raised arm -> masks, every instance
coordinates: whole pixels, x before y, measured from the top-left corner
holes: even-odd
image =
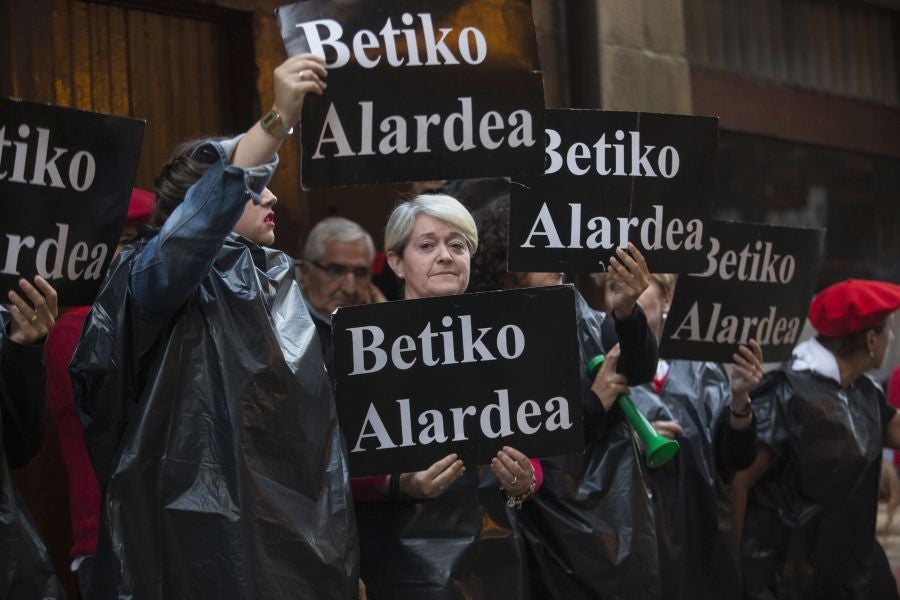
[[[271,178],[277,165],[277,152],[285,137],[265,130],[258,121],[243,136],[222,142],[203,142],[175,163],[170,162],[161,178],[173,177],[173,164],[186,165],[177,176],[186,178],[203,172],[187,191],[183,200],[166,220],[158,235],[151,239],[137,258],[131,274],[131,289],[137,302],[143,310],[152,314],[168,314],[182,305],[207,273],[224,241],[239,220],[248,200],[259,205],[261,193]],[[289,58],[276,69],[274,75],[274,110],[285,129],[290,129],[299,118],[305,93],[323,93],[326,73],[321,58],[306,54]]]
[[[602,334],[604,347],[611,348],[618,342],[621,350],[618,371],[627,378],[629,385],[638,385],[652,380],[656,370],[658,358],[658,346],[657,341],[637,300],[650,284],[650,274],[645,260],[640,252],[633,244],[628,243],[628,252],[620,248],[617,252],[618,259],[614,258],[610,260],[610,284],[613,291],[613,305],[610,312],[613,319],[604,321]]]

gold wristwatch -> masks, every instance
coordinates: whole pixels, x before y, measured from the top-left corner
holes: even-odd
[[[279,113],[272,109],[267,112],[260,120],[260,124],[262,129],[279,140],[283,140],[290,136],[293,132],[293,127],[286,128]]]

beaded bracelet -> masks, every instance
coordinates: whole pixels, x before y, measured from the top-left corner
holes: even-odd
[[[506,498],[506,503],[507,507],[521,509],[523,502],[532,496],[536,487],[536,483],[535,474],[532,472],[530,484],[526,491],[521,494],[514,496],[510,496],[502,486],[500,486],[501,492]]]

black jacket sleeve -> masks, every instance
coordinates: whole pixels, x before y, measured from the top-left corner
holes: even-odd
[[[727,405],[721,412],[713,440],[717,472],[720,478],[727,483],[731,481],[735,473],[751,466],[756,458],[758,449],[757,440],[757,422],[755,414],[752,415],[751,426],[743,430],[736,430],[731,426],[730,411]]]
[[[23,467],[37,452],[42,442],[47,409],[42,358],[43,345],[23,346],[9,340],[6,334],[6,327],[10,317],[4,309],[0,309],[0,411],[3,433],[3,443],[9,466],[15,469]]]
[[[634,386],[652,381],[656,371],[658,356],[658,348],[656,339],[649,329],[646,317],[640,307],[635,304],[635,309],[630,316],[620,319],[615,319],[610,315],[603,321],[602,328],[603,345],[607,350],[619,342],[621,354],[618,365],[617,372],[626,376],[629,385]]]

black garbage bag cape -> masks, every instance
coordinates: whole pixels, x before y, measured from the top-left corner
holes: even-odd
[[[670,363],[669,371],[659,392],[646,385],[631,388],[631,396],[639,410],[650,420],[677,420],[685,433],[677,439],[680,447],[675,457],[663,467],[649,471],[655,509],[662,595],[663,600],[740,600],[742,596],[739,545],[728,487],[736,467],[746,468],[752,460],[736,465],[727,455],[725,448],[734,432],[725,423],[731,398],[730,381],[721,366],[715,363],[675,360]],[[753,449],[755,436],[751,435],[748,445]]]
[[[66,599],[65,594],[57,578],[44,542],[19,493],[13,486],[9,468],[23,467],[39,448],[43,435],[43,424],[46,411],[43,371],[41,367],[42,346],[31,347],[15,346],[0,335],[0,600]],[[5,331],[10,314],[0,305],[0,332]]]
[[[630,427],[617,405],[604,415],[600,402],[590,390],[592,381],[587,374],[587,361],[605,351],[601,338],[602,313],[592,310],[580,295],[575,295],[581,362],[585,439],[585,454],[543,459],[544,483],[536,496],[522,507],[521,522],[528,546],[534,598],[568,600],[656,600],[660,594],[656,536],[650,496],[644,480],[637,447]]]
[[[192,296],[174,315],[148,318],[131,298],[128,286],[130,267],[143,241],[125,249],[88,317],[70,367],[87,443],[104,496],[96,569],[100,598],[173,599],[321,600],[357,598],[358,548],[344,447],[316,331],[292,274],[292,261],[283,253],[258,247],[233,234],[225,242],[209,272]]]
[[[882,389],[865,375],[843,391],[837,383],[808,371],[795,371],[789,366],[768,376],[754,394],[753,405],[759,424],[759,439],[774,450],[775,461],[765,477],[758,482],[749,493],[741,550],[746,597],[757,599],[783,598],[816,600],[869,598],[869,580],[874,548],[879,480],[883,441],[882,412],[885,402]]]
[[[360,502],[356,503],[361,549],[362,574],[371,600],[526,600],[532,597],[528,591],[527,568],[524,545],[513,510],[507,507],[497,479],[488,467],[471,467],[438,498],[418,501]]]

